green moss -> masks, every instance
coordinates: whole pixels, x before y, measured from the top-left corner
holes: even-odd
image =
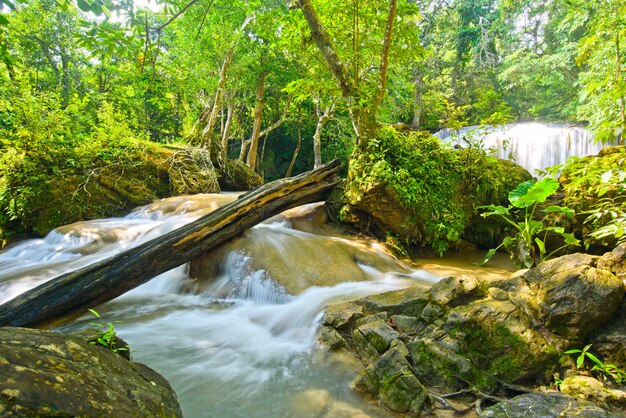
[[[456,150],[444,147],[437,138],[419,133],[402,133],[385,126],[370,143],[366,150],[355,155],[350,161],[348,184],[345,191],[345,200],[354,205],[368,198],[367,193],[374,190],[383,190],[392,202],[397,200],[408,215],[400,222],[403,227],[386,232],[390,236],[394,236],[397,243],[429,245],[440,253],[448,249],[448,243],[458,240],[474,216],[474,206],[483,204],[497,202],[506,198],[506,194],[513,184],[509,167],[486,155],[484,151],[477,149]],[[343,212],[344,219],[350,220],[345,206]]]
[[[468,324],[464,324],[463,329],[453,333],[460,337],[467,348],[469,356],[478,367],[501,380],[509,382],[517,381],[520,377],[558,365],[558,355],[545,352],[537,353],[531,342],[515,334],[506,326],[498,324],[472,322]]]

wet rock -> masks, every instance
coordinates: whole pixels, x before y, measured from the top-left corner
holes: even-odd
[[[626,408],[626,392],[608,388],[600,381],[592,377],[575,375],[565,378],[561,385],[561,391],[566,394],[570,395],[582,400],[592,401],[598,404],[608,406],[612,405]]]
[[[385,322],[381,320],[365,324],[356,329],[355,332],[359,332],[380,354],[384,353],[390,346],[392,341],[400,337],[400,335]]]
[[[398,348],[394,348],[389,350],[368,367],[352,382],[351,386],[354,390],[376,396],[382,404],[394,411],[406,413],[418,414],[425,408],[429,407],[431,400],[425,388],[416,377],[410,364]]]
[[[347,344],[346,340],[333,328],[328,326],[322,326],[319,330],[317,334],[317,340],[321,347],[325,348],[326,350],[333,351],[337,350],[341,348],[346,348]]]
[[[601,327],[596,334],[590,341],[593,345],[593,350],[597,352],[604,361],[618,365],[621,369],[626,369],[626,297],[621,306],[619,311],[615,316],[605,327]]]
[[[612,417],[617,416],[604,409],[587,402],[579,400],[571,396],[558,393],[531,393],[518,396],[485,409],[480,416],[482,418],[511,418],[534,417],[578,417],[593,418]]]
[[[433,285],[429,292],[431,301],[439,305],[451,308],[480,298],[484,296],[484,291],[480,289],[478,280],[472,276],[461,275],[443,279]]]
[[[325,311],[323,319],[323,323],[334,327],[339,330],[343,330],[349,328],[356,320],[365,317],[363,304],[358,302],[348,302],[343,304],[331,305]]]
[[[391,315],[396,314],[418,316],[427,304],[429,300],[427,293],[421,288],[415,287],[411,287],[405,289],[387,292],[377,295],[373,295],[363,298],[364,305],[369,312],[386,312]]]
[[[618,310],[623,299],[625,290],[623,282],[609,271],[595,268],[596,257],[582,254],[572,254],[542,263],[527,273],[525,277],[535,295],[537,303],[537,315],[553,333],[576,342],[581,342],[588,338],[590,334],[608,321]]]
[[[626,283],[626,242],[618,246],[612,251],[605,254],[599,258],[597,264],[597,268],[605,270],[610,271],[620,279]]]
[[[507,385],[545,385],[560,368],[560,355],[566,350],[584,343],[594,330],[604,330],[593,342],[615,354],[624,352],[626,307],[623,282],[608,269],[618,269],[604,264],[604,269],[598,268],[598,257],[579,254],[573,254],[541,264],[535,268],[515,275],[509,279],[491,283],[491,288],[473,277],[461,276],[443,279],[426,292],[417,288],[371,296],[352,302],[345,316],[353,317],[355,311],[364,316],[357,319],[333,321],[341,316],[335,311],[326,322],[349,323],[354,332],[342,334],[350,348],[370,365],[352,384],[356,390],[373,395],[394,410],[413,413],[406,400],[383,400],[384,394],[394,393],[390,398],[399,399],[394,390],[407,386],[415,386],[418,394],[422,384],[435,393],[452,393],[469,389],[491,394],[508,395]],[[521,399],[529,404],[539,402],[537,409],[558,400],[557,410],[565,397],[538,401],[533,397]],[[404,376],[392,390],[386,392],[380,389],[383,381],[397,379],[400,373]],[[605,326],[621,305],[622,311],[612,324]],[[620,265],[618,256],[611,266]],[[587,407],[575,404],[585,412]],[[398,349],[406,347],[407,353]]]
[[[132,416],[183,417],[176,395],[164,378],[143,364],[129,361],[101,347],[88,344],[80,336],[65,335],[47,331],[17,328],[0,328],[0,416]]]

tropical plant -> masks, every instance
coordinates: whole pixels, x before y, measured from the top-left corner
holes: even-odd
[[[512,226],[515,231],[515,236],[507,236],[499,246],[489,250],[481,263],[482,266],[489,261],[500,247],[504,247],[510,254],[515,263],[524,268],[529,268],[549,257],[566,247],[579,245],[580,241],[571,234],[565,232],[564,228],[559,226],[553,226],[547,223],[547,217],[551,214],[559,213],[571,218],[575,212],[566,207],[551,205],[544,209],[544,217],[539,220],[535,219],[538,204],[543,202],[558,189],[559,185],[558,181],[552,178],[545,178],[540,181],[530,180],[522,183],[509,193],[508,197],[510,205],[506,207],[495,205],[482,206],[478,209],[488,210],[480,215],[484,217],[498,216]],[[547,254],[545,242],[549,232],[560,235],[564,239],[564,244]],[[521,220],[517,221],[518,216]]]
[[[595,355],[589,352],[592,344],[588,344],[582,349],[572,349],[565,352],[565,354],[578,354],[576,361],[577,370],[578,369],[582,368],[586,359],[592,360],[593,364],[591,371],[595,371],[600,373],[605,379],[610,378],[619,384],[626,381],[626,371],[618,367],[617,365],[603,362]]]
[[[91,341],[91,345],[99,345],[111,351],[116,354],[123,351],[129,351],[129,347],[127,345],[122,347],[118,346],[119,340],[114,323],[119,321],[115,321],[113,322],[107,322],[106,325],[102,323],[91,322],[89,324],[97,327],[102,330],[98,332],[98,336],[96,341]],[[88,309],[90,313],[91,313],[99,319],[101,319],[100,313],[93,309]]]

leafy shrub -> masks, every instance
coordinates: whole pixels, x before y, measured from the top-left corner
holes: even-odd
[[[522,183],[509,193],[510,206],[506,207],[498,205],[489,205],[478,208],[488,210],[480,215],[484,217],[497,216],[510,224],[515,232],[514,236],[507,236],[499,246],[488,251],[481,264],[484,264],[490,260],[499,248],[503,246],[511,255],[511,259],[519,266],[523,268],[529,268],[549,257],[558,251],[568,246],[577,246],[580,242],[571,233],[566,233],[563,227],[549,225],[545,222],[547,217],[554,213],[562,213],[569,217],[573,216],[573,212],[570,208],[553,205],[546,208],[544,218],[539,220],[535,216],[538,204],[543,202],[558,189],[559,185],[558,181],[552,178],[545,178],[540,181],[530,180]],[[547,254],[545,242],[549,231],[562,236],[564,240],[564,245]]]
[[[458,240],[469,223],[476,204],[497,201],[507,191],[506,180],[509,175],[493,158],[487,156],[485,151],[479,148],[455,150],[443,146],[437,138],[423,133],[400,133],[390,127],[383,127],[365,152],[356,153],[350,161],[349,178],[351,186],[346,193],[361,193],[381,184],[388,184],[397,194],[402,205],[411,215],[410,222],[423,232],[421,236],[397,237],[408,244],[429,245],[441,254],[447,250],[450,242]]]

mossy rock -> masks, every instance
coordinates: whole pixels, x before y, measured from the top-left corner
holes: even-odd
[[[492,240],[501,235],[501,231],[491,231],[493,223],[481,224],[481,218],[475,214],[475,208],[480,205],[499,204],[505,202],[509,191],[519,183],[531,177],[527,171],[511,162],[495,159],[478,150],[456,150],[445,147],[436,138],[415,133],[398,132],[389,127],[383,127],[366,150],[355,155],[350,161],[348,179],[339,191],[342,196],[330,196],[331,213],[336,213],[341,221],[354,225],[384,240],[392,240],[399,246],[407,248],[429,246],[440,252],[445,251],[451,242],[459,240],[470,225],[475,224],[474,230],[484,229]],[[471,241],[476,232],[464,235]]]
[[[130,361],[99,346],[88,344],[80,336],[59,334],[49,331],[5,327],[0,329],[0,416],[42,417],[95,416],[127,416],[182,417],[179,403],[175,393],[164,378],[143,364]]]
[[[262,183],[262,179],[240,162],[228,161],[224,172],[214,169],[207,150],[166,146],[150,143],[137,142],[136,146],[123,155],[123,159],[106,161],[96,159],[86,167],[57,167],[41,177],[34,185],[18,187],[14,193],[28,193],[15,195],[21,200],[23,207],[18,208],[12,216],[0,216],[0,245],[13,233],[22,232],[43,236],[55,227],[83,220],[128,214],[135,206],[147,204],[157,199],[181,194],[212,193],[221,191],[219,182],[227,189],[248,190]],[[0,177],[0,187],[4,187]],[[9,208],[1,208],[7,212]]]

